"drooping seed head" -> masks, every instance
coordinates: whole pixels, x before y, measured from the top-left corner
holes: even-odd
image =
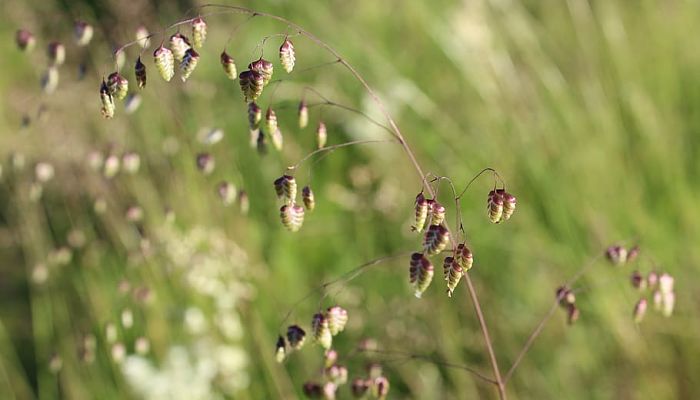
[[[76,21],[74,28],[74,32],[76,43],[79,47],[83,47],[89,44],[93,36],[94,32],[93,26],[83,21]]]
[[[275,190],[278,198],[288,204],[294,203],[296,197],[297,191],[297,185],[296,181],[294,177],[289,175],[283,175],[283,176],[275,180],[274,183]]]
[[[174,75],[174,56],[173,52],[169,49],[161,45],[154,52],[154,62],[158,71],[160,76],[166,81],[169,82]]]
[[[299,104],[298,111],[299,128],[303,129],[307,127],[309,119],[308,108],[304,100],[301,100]]]
[[[114,72],[108,76],[107,83],[109,90],[111,95],[118,100],[121,100],[125,98],[128,92],[128,80],[124,77],[118,72]]]
[[[324,352],[324,368],[328,368],[336,363],[338,359],[338,352],[333,349],[329,349]]]
[[[326,125],[321,121],[320,120],[316,131],[316,140],[317,148],[320,149],[324,147],[325,147],[327,140],[327,132]]]
[[[282,363],[285,360],[286,356],[286,343],[284,338],[280,335],[277,340],[276,345],[275,358],[278,363]]]
[[[287,38],[286,38],[280,48],[279,51],[280,62],[283,68],[287,73],[291,73],[294,67],[295,63],[295,53],[293,43]]]
[[[251,70],[247,70],[239,73],[239,83],[244,96],[246,102],[255,101],[262,93],[264,85],[264,79],[262,74],[256,71]]]
[[[150,34],[148,30],[145,26],[139,26],[136,30],[135,35],[135,39],[142,49],[147,49],[150,45]]]
[[[569,325],[573,325],[579,318],[580,316],[580,312],[578,308],[573,304],[569,304],[567,308],[567,321]]]
[[[336,394],[338,387],[339,386],[334,383],[335,382],[329,381],[323,385],[323,398],[326,400],[335,400],[336,398]]]
[[[319,399],[323,398],[324,394],[323,386],[316,382],[305,382],[302,387],[304,395],[311,399]]]
[[[325,369],[325,374],[328,380],[334,384],[339,386],[347,383],[348,375],[348,371],[346,367],[341,365],[335,364]]]
[[[327,316],[331,333],[334,336],[343,331],[348,320],[348,315],[346,310],[339,306],[334,306],[327,309]]]
[[[266,112],[265,119],[265,129],[266,131],[271,133],[278,129],[278,123],[276,114],[272,108],[268,107]]]
[[[30,51],[34,48],[36,44],[36,40],[33,34],[29,31],[25,29],[18,29],[15,36],[16,43],[19,49],[23,51]]]
[[[45,72],[42,76],[41,81],[41,87],[44,93],[48,94],[53,93],[56,89],[58,85],[59,81],[59,74],[57,66],[49,66]]]
[[[109,89],[105,80],[103,78],[100,89],[101,112],[104,118],[110,119],[113,118],[115,110],[115,106],[113,98],[110,93]]]
[[[308,211],[313,211],[315,207],[315,199],[314,194],[311,188],[308,185],[302,188],[302,198],[304,205]]]
[[[503,201],[503,208],[502,221],[507,221],[513,214],[515,210],[517,201],[515,196],[507,192],[503,189],[498,189],[497,192],[502,197]]]
[[[645,278],[640,272],[635,270],[632,274],[630,279],[633,287],[640,290],[644,290],[646,288],[647,282]]]
[[[291,348],[298,350],[302,348],[305,342],[306,337],[306,333],[302,328],[297,325],[292,325],[287,328],[287,340],[289,343]]]
[[[636,323],[640,323],[643,319],[646,313],[648,304],[647,299],[643,298],[642,297],[635,305],[633,313],[634,321]]]
[[[207,33],[207,25],[203,18],[197,16],[192,22],[192,32],[193,44],[195,48],[201,48],[206,39]]]
[[[200,56],[193,48],[189,48],[185,53],[184,57],[181,62],[179,68],[180,68],[181,80],[185,83],[189,77],[197,66]]]
[[[504,201],[502,196],[498,193],[493,190],[489,193],[487,202],[488,208],[488,214],[489,218],[492,223],[500,223],[503,217]]]
[[[469,248],[467,247],[465,243],[460,243],[455,251],[455,260],[465,273],[471,269],[473,265],[473,254]]]
[[[374,379],[372,383],[372,393],[374,397],[379,400],[384,400],[388,394],[390,389],[390,384],[388,378],[381,376]]]
[[[327,317],[322,313],[317,313],[313,316],[311,325],[312,327],[312,332],[314,340],[319,344],[326,350],[330,349],[332,342],[332,335],[329,326],[329,322]]]
[[[220,59],[222,66],[227,77],[231,80],[235,80],[237,77],[237,68],[234,60],[225,50],[221,54]]]
[[[355,378],[351,384],[351,390],[353,397],[358,398],[364,398],[369,389],[371,385],[371,380],[359,378]]]
[[[237,191],[236,186],[229,182],[223,181],[218,184],[217,188],[217,192],[223,204],[226,206],[230,205],[235,202],[237,195]]]
[[[426,232],[424,237],[423,244],[424,251],[429,255],[433,255],[439,253],[445,249],[450,240],[450,235],[448,230],[444,226],[440,225],[431,225]]]
[[[413,286],[415,291],[414,293],[417,298],[421,297],[423,292],[428,288],[432,280],[434,273],[434,268],[431,262],[421,253],[412,253],[411,258],[409,272],[409,281]]]
[[[270,62],[262,58],[261,58],[253,62],[248,65],[249,70],[254,71],[262,75],[263,79],[263,86],[266,86],[270,81],[273,74],[273,64]]]
[[[186,36],[178,32],[174,34],[170,37],[170,49],[171,49],[175,59],[179,62],[181,62],[185,56],[186,51],[191,48],[189,40]]]
[[[435,201],[430,202],[431,222],[432,225],[440,225],[444,222],[445,218],[445,214],[446,212],[445,207],[435,200]]]
[[[201,153],[196,156],[196,163],[197,167],[200,171],[206,175],[210,174],[214,170],[215,166],[215,159],[211,154],[207,153]]]
[[[673,292],[674,284],[674,279],[671,275],[667,273],[664,273],[660,275],[659,280],[659,290],[660,290],[662,294]]]
[[[624,247],[620,246],[610,246],[606,251],[606,258],[614,265],[618,266],[626,263],[627,259],[627,251]]]
[[[273,146],[277,151],[282,151],[283,147],[283,141],[284,141],[282,133],[279,127],[278,127],[273,131],[272,131],[270,135]]]
[[[429,204],[428,200],[424,196],[422,191],[416,196],[415,205],[415,219],[413,225],[411,229],[417,232],[421,232],[424,228],[425,222],[426,222],[429,209]]]
[[[49,43],[47,50],[48,59],[51,66],[58,66],[62,65],[65,61],[66,55],[66,51],[65,46],[61,43],[57,41],[54,41]]]
[[[267,154],[268,145],[267,144],[267,137],[262,129],[256,129],[258,130],[253,131],[257,133],[256,144],[256,148],[259,154],[263,155]]]
[[[559,302],[559,305],[566,308],[567,307],[575,304],[575,299],[576,301],[575,295],[572,290],[565,286],[560,286],[556,292],[556,296]]]
[[[445,265],[444,265],[447,269],[446,273],[447,287],[447,291],[448,297],[451,297],[455,288],[456,288],[464,273],[464,269],[451,257],[447,257],[445,260]],[[448,264],[448,258],[453,260],[449,260]]]
[[[650,271],[648,274],[646,279],[647,281],[648,286],[650,289],[654,289],[658,283],[659,279],[659,277],[658,273],[654,271]]]
[[[253,101],[248,104],[248,115],[249,127],[252,131],[258,129],[262,118],[262,111],[260,107]]]
[[[142,63],[140,56],[139,56],[135,64],[135,75],[138,87],[142,89],[146,86],[147,75],[146,74],[146,68],[145,64]]]
[[[282,223],[289,231],[294,232],[298,231],[301,227],[303,223],[304,217],[304,207],[294,204],[284,204],[280,209],[280,216]]]

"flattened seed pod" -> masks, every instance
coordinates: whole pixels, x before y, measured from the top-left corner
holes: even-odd
[[[292,325],[287,328],[287,339],[292,349],[298,350],[302,348],[305,342],[306,337],[306,333],[302,328],[297,325]]]
[[[255,101],[262,93],[264,85],[264,79],[262,74],[258,72],[251,70],[247,70],[239,73],[239,83],[244,96],[246,102]]]
[[[206,39],[207,33],[207,25],[203,18],[197,16],[192,22],[192,35],[194,47],[201,48]]]
[[[503,189],[499,189],[495,191],[503,198],[503,210],[502,221],[506,221],[511,217],[515,210],[517,201],[515,197],[511,194],[507,192]]]
[[[114,73],[110,74],[107,80],[107,84],[111,95],[118,100],[121,100],[125,98],[128,92],[128,80],[117,72],[112,72]]]
[[[65,46],[61,43],[57,41],[54,41],[49,43],[47,50],[47,54],[49,59],[49,64],[52,66],[58,66],[62,65],[65,61],[66,53]]]
[[[278,363],[282,363],[286,357],[286,343],[284,338],[280,335],[276,343],[276,349],[275,356],[276,360]]]
[[[226,51],[223,51],[220,56],[220,60],[225,73],[230,80],[235,80],[237,77],[237,70],[234,59],[229,55],[228,55]]]
[[[178,32],[174,34],[170,37],[170,49],[171,49],[175,59],[179,62],[181,62],[185,56],[186,51],[191,48],[190,43],[187,37]]]
[[[292,43],[289,39],[285,39],[279,50],[280,62],[283,68],[287,73],[291,73],[294,67],[295,63],[295,54],[294,47]]]
[[[331,348],[332,342],[332,335],[329,327],[329,323],[328,319],[323,313],[317,313],[313,316],[311,325],[312,329],[312,334],[315,341],[320,344],[323,348],[327,350]]]
[[[278,126],[278,122],[275,111],[270,107],[268,107],[266,112],[265,119],[265,130],[270,133],[274,132],[277,130]]]
[[[455,260],[458,264],[463,270],[464,272],[468,271],[472,268],[473,264],[473,255],[470,249],[464,243],[460,243],[457,247],[455,254]]]
[[[75,24],[74,31],[76,43],[79,47],[83,47],[89,44],[93,36],[94,32],[93,27],[89,24],[83,21],[77,21]]]
[[[169,49],[161,45],[154,52],[154,62],[158,71],[160,76],[166,81],[170,81],[174,75],[174,57],[173,52]]]
[[[316,131],[316,138],[317,148],[320,149],[324,147],[325,147],[327,140],[327,132],[326,125],[321,121],[320,120]]]
[[[302,199],[305,206],[308,211],[313,211],[315,207],[315,197],[313,191],[311,190],[310,186],[305,186],[302,190]]]
[[[343,331],[348,320],[347,310],[346,310],[339,306],[335,306],[328,308],[326,315],[327,315],[330,330],[332,335],[334,336]]]
[[[308,112],[308,108],[304,100],[301,100],[301,101],[298,108],[299,128],[304,129],[308,124],[309,117]]]
[[[448,297],[452,296],[454,290],[458,284],[462,277],[464,272],[463,268],[454,260],[450,263],[447,275],[447,291]],[[447,265],[447,259],[446,261]]]
[[[283,200],[285,203],[290,204],[294,202],[296,197],[297,191],[297,184],[294,176],[284,175],[274,181],[274,185],[275,189],[278,199]]]
[[[289,231],[294,232],[298,231],[301,227],[303,223],[304,217],[304,207],[294,204],[286,204],[280,208],[280,216],[282,223]]]
[[[19,29],[16,33],[16,43],[19,49],[23,51],[31,51],[34,47],[36,43],[36,40],[33,34],[29,31],[25,29]]]
[[[411,258],[409,272],[409,280],[415,290],[415,295],[418,299],[421,297],[423,292],[427,289],[431,282],[434,274],[434,268],[431,262],[421,253],[412,253]]]
[[[263,86],[265,86],[270,82],[273,72],[273,64],[270,62],[262,58],[261,58],[253,62],[248,65],[249,70],[257,72],[262,75],[263,79]]]
[[[137,59],[135,66],[135,75],[138,87],[142,89],[146,86],[146,81],[147,77],[146,72],[146,67],[142,62],[140,56]]]
[[[272,131],[270,135],[273,146],[277,151],[282,151],[283,147],[283,136],[281,130],[277,128],[273,131]]]
[[[492,190],[489,194],[487,203],[488,207],[488,214],[489,218],[492,223],[499,223],[502,221],[504,205],[503,197],[495,191]]]
[[[425,234],[423,243],[424,251],[429,255],[433,255],[439,253],[445,249],[450,239],[449,232],[446,228],[441,225],[431,225],[428,229]]]
[[[106,83],[104,79],[103,80],[100,89],[101,112],[104,117],[108,119],[113,118],[115,110],[115,105],[112,96]]]
[[[254,102],[250,102],[248,106],[248,115],[249,127],[251,130],[258,129],[260,122],[262,118],[262,111],[260,107]]]
[[[416,196],[415,205],[415,217],[414,224],[411,229],[419,233],[423,230],[427,217],[429,209],[429,204],[428,200],[424,196],[422,192]]]
[[[445,207],[435,200],[430,203],[431,218],[432,216],[431,223],[433,225],[439,225],[443,223],[445,219],[445,214],[446,212]]]
[[[197,66],[200,56],[193,48],[189,48],[186,52],[184,57],[180,63],[181,79],[185,83],[189,77]]]

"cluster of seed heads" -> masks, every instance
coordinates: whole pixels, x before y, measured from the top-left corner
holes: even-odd
[[[645,278],[639,271],[633,271],[631,279],[632,286],[641,292],[642,296],[635,305],[633,312],[634,321],[638,323],[642,321],[646,313],[649,303],[648,294],[651,298],[655,310],[659,312],[666,317],[671,317],[675,304],[674,279],[670,274],[666,273],[659,274],[654,271],[650,271]]]
[[[278,338],[276,346],[276,351],[275,355],[277,362],[281,363],[285,360],[290,350],[298,351],[302,348],[306,340],[306,333],[302,328],[297,325],[292,325],[287,328],[286,339],[281,334]],[[289,345],[289,351],[287,348]]]
[[[334,350],[329,350],[325,352],[323,374],[321,381],[310,381],[303,383],[302,390],[306,398],[332,400],[336,399],[337,393],[340,386],[345,385],[348,381],[348,370],[345,366],[338,364],[338,353]],[[350,389],[351,393],[354,398],[375,399],[381,400],[386,398],[389,392],[390,386],[388,379],[382,375],[382,369],[378,364],[373,363],[368,366],[368,376],[364,378],[356,378],[351,382]]]
[[[315,207],[315,199],[314,194],[310,186],[305,186],[302,190],[302,197],[303,207],[296,203],[297,191],[297,184],[295,178],[289,175],[284,175],[274,181],[274,186],[278,199],[284,203],[280,210],[280,217],[283,225],[290,231],[295,232],[299,230],[303,224],[305,211],[304,208],[311,212]]]
[[[638,256],[640,251],[639,246],[633,246],[632,248],[628,249],[622,246],[615,245],[607,248],[605,255],[609,262],[615,266],[619,266],[634,262]]]
[[[565,309],[567,316],[567,322],[571,325],[575,323],[579,319],[580,313],[579,309],[575,305],[576,298],[574,293],[569,287],[563,286],[558,288],[556,292],[556,297],[558,300],[561,307]]]
[[[326,350],[330,349],[332,345],[332,337],[343,331],[348,320],[347,311],[339,306],[334,306],[329,308],[325,312],[321,312],[314,314],[311,325],[312,335],[313,339]]]
[[[511,194],[505,191],[505,189],[496,189],[489,192],[487,201],[488,215],[491,222],[496,224],[509,220],[515,210],[516,204],[516,198]]]
[[[447,284],[447,293],[449,297],[451,297],[456,287],[464,274],[472,268],[473,264],[473,256],[471,250],[467,247],[465,243],[460,243],[455,250],[453,256],[446,257],[443,264],[444,278]]]

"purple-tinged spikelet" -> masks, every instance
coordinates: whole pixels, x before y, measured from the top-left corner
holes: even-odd
[[[503,217],[504,203],[503,197],[496,191],[492,190],[489,194],[487,204],[488,210],[488,214],[489,218],[492,223],[500,223]]]
[[[317,148],[320,149],[324,147],[325,147],[327,140],[327,129],[325,124],[321,121],[320,120],[316,131],[316,140]]]
[[[142,63],[140,56],[139,56],[135,64],[135,75],[138,87],[142,89],[146,86],[147,75],[146,74],[146,68],[145,64]]]
[[[298,113],[299,128],[303,129],[307,127],[309,119],[308,107],[303,99],[299,102]]]
[[[161,45],[154,52],[154,62],[158,71],[160,76],[166,81],[170,81],[174,75],[174,56],[173,52],[169,49]]]
[[[627,259],[627,249],[621,246],[610,246],[606,251],[606,258],[614,265],[622,265],[626,263]]]
[[[469,248],[467,247],[465,243],[460,243],[457,247],[455,254],[455,260],[465,273],[471,269],[473,265],[473,254]]]
[[[115,110],[115,106],[113,98],[106,83],[104,79],[103,80],[100,89],[101,111],[102,115],[106,118],[109,119],[113,118]]]
[[[421,253],[412,253],[411,258],[409,272],[409,281],[413,286],[415,291],[414,293],[417,298],[421,297],[423,292],[427,289],[432,281],[434,273],[434,268],[431,262]]]
[[[348,371],[346,366],[335,364],[325,369],[325,375],[329,381],[336,385],[343,385],[347,383],[348,375]]]
[[[381,376],[374,379],[372,383],[372,394],[376,400],[384,400],[388,394],[390,389],[390,384],[388,378]]]
[[[636,260],[639,255],[640,251],[640,247],[637,245],[635,245],[628,250],[627,254],[627,258],[626,263],[630,263]]]
[[[186,51],[191,48],[190,43],[187,37],[178,32],[174,34],[170,37],[170,49],[171,49],[175,59],[179,62],[181,62],[185,56]]]
[[[502,197],[503,201],[503,210],[502,217],[501,221],[507,221],[513,214],[515,210],[517,201],[515,196],[507,192],[503,189],[498,189],[496,192]]]
[[[295,63],[295,53],[293,43],[289,39],[285,39],[279,50],[280,62],[283,68],[287,73],[291,73],[294,67]]]
[[[640,272],[635,270],[632,274],[630,279],[633,287],[639,290],[642,290],[646,289],[647,284],[647,280],[645,278]]]
[[[224,50],[221,54],[220,59],[222,66],[227,77],[231,80],[235,80],[237,77],[237,70],[235,62],[233,58]]]
[[[229,182],[223,181],[217,187],[217,192],[223,204],[226,206],[230,205],[236,201],[237,195],[237,191],[236,186]]]
[[[262,75],[263,81],[263,86],[266,86],[270,81],[273,74],[273,64],[270,62],[262,58],[261,58],[253,62],[248,65],[249,70],[254,71]]]
[[[19,29],[16,33],[15,39],[17,45],[20,50],[25,51],[30,51],[34,48],[36,44],[36,40],[33,34],[29,31],[25,29]]]
[[[295,201],[297,192],[297,185],[296,181],[294,177],[289,175],[283,175],[283,176],[275,180],[274,183],[275,190],[278,198],[287,204],[291,204]]]
[[[643,298],[642,297],[635,305],[633,313],[634,321],[636,323],[640,323],[643,319],[646,313],[646,312],[648,305],[647,299]]]
[[[111,95],[118,100],[121,100],[125,98],[128,92],[128,80],[117,72],[114,72],[108,76],[107,83],[109,90]]]
[[[367,379],[355,378],[351,384],[351,390],[353,397],[358,398],[364,398],[368,391],[371,385],[372,381]]]
[[[320,344],[323,348],[327,350],[331,348],[332,342],[332,336],[331,331],[329,325],[329,321],[327,317],[322,313],[317,313],[313,316],[311,325],[313,337],[316,342]]]
[[[562,286],[557,289],[556,293],[556,297],[559,301],[559,305],[566,308],[570,306],[575,304],[576,299],[575,295],[572,290],[565,286]]]
[[[327,309],[327,316],[330,330],[332,335],[334,336],[343,331],[348,320],[348,315],[346,310],[339,306],[334,306]]]
[[[428,200],[424,196],[422,192],[416,196],[415,205],[415,219],[413,225],[411,229],[417,232],[421,232],[424,228],[425,222],[426,222],[430,204]]]
[[[262,93],[264,85],[264,79],[262,74],[256,71],[251,70],[247,70],[239,73],[239,84],[244,95],[245,101],[248,102],[255,101]]]
[[[58,85],[59,81],[59,75],[58,68],[52,65],[47,68],[45,72],[42,76],[40,82],[43,92],[48,94],[53,93],[56,89]]]
[[[449,232],[446,228],[441,225],[431,225],[426,232],[424,237],[423,244],[424,251],[429,255],[437,254],[444,250],[449,242],[450,238]]]
[[[83,47],[89,44],[93,36],[94,32],[93,26],[83,21],[76,21],[74,28],[74,32],[76,43],[79,47]]]
[[[265,123],[264,128],[267,132],[271,133],[277,130],[278,126],[278,122],[276,114],[272,108],[268,107],[266,112],[265,119]]]
[[[254,102],[250,102],[248,105],[248,115],[249,129],[253,130],[258,129],[262,118],[262,111],[260,107]]]
[[[304,217],[304,208],[296,204],[284,204],[280,209],[280,216],[282,223],[289,231],[294,232],[298,231],[301,227],[303,223]]]
[[[324,352],[324,364],[325,368],[328,368],[336,363],[338,359],[338,352],[333,349],[329,349]]]
[[[201,153],[196,156],[196,163],[197,167],[200,171],[206,175],[212,173],[215,167],[215,159],[211,154],[207,153]]]
[[[430,201],[431,223],[433,225],[440,225],[444,222],[445,218],[445,214],[446,212],[445,207],[435,200],[431,202]]]
[[[184,57],[181,62],[179,68],[180,68],[181,80],[185,83],[189,77],[197,66],[200,56],[193,48],[189,48],[186,52]]]
[[[447,291],[448,297],[452,296],[454,290],[458,284],[462,277],[464,273],[464,269],[451,257],[447,257],[444,262],[445,274],[445,278],[447,282]]]
[[[283,147],[283,136],[281,131],[278,126],[275,130],[270,133],[271,140],[274,148],[278,151],[282,151]]]
[[[65,47],[62,43],[55,41],[49,43],[47,50],[47,54],[49,59],[49,64],[52,66],[58,66],[62,65],[65,61],[66,55],[66,51]]]
[[[282,363],[285,360],[286,356],[286,343],[284,338],[280,335],[276,343],[276,347],[275,358],[278,363]]]
[[[305,331],[297,325],[292,325],[287,328],[287,339],[292,349],[297,350],[301,349],[305,343],[306,335]]]
[[[657,272],[655,271],[650,271],[648,274],[646,279],[648,287],[651,289],[655,289],[655,288],[659,281],[659,276]]]
[[[579,318],[580,316],[580,312],[578,308],[573,304],[569,304],[567,307],[567,321],[569,325],[573,325]]]
[[[207,33],[207,25],[203,18],[197,16],[192,22],[192,32],[193,44],[195,48],[201,48],[206,39]]]
[[[313,211],[315,207],[315,197],[313,192],[309,185],[303,187],[302,192],[302,200],[304,204],[304,205],[308,211]]]

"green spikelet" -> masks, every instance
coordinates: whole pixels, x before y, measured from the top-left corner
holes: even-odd
[[[289,343],[291,348],[298,350],[302,348],[305,342],[306,337],[306,333],[303,329],[296,325],[292,325],[287,328],[287,340]]]
[[[421,297],[423,292],[427,289],[432,281],[434,273],[434,268],[431,262],[421,253],[412,253],[409,271],[409,281],[415,289],[414,293],[417,298]]]
[[[492,223],[499,223],[502,221],[504,205],[503,197],[497,192],[492,190],[489,194],[487,203],[488,207],[488,214],[489,218]]]
[[[278,363],[282,363],[285,360],[286,356],[286,346],[285,339],[281,336],[279,336],[277,341],[276,346],[275,358]]]
[[[422,192],[416,196],[415,205],[415,219],[413,225],[411,229],[417,232],[421,232],[424,228],[425,222],[426,222],[429,209],[429,204],[428,200],[424,196]]]
[[[193,44],[195,48],[201,48],[206,39],[207,33],[207,25],[203,18],[197,16],[192,22],[192,32]]]
[[[317,148],[320,149],[324,147],[325,147],[327,140],[327,132],[326,125],[321,121],[320,120],[316,131],[316,138]]]
[[[278,199],[282,200],[284,203],[289,204],[293,203],[295,200],[297,192],[297,184],[294,176],[284,175],[274,181],[274,185],[275,189]]]
[[[274,131],[272,131],[270,135],[273,147],[278,151],[282,151],[283,147],[283,140],[284,142],[283,136],[281,131],[278,126]]]
[[[220,60],[225,73],[230,80],[235,80],[237,77],[237,70],[234,59],[224,51],[220,55]]]
[[[317,313],[313,316],[311,325],[313,337],[316,342],[320,344],[323,348],[327,350],[331,348],[332,342],[332,335],[329,327],[329,323],[328,319],[323,313]]]
[[[299,128],[303,129],[307,127],[309,119],[308,108],[304,100],[301,100],[300,104],[299,105],[298,110]]]
[[[431,225],[426,232],[424,238],[423,245],[425,253],[429,255],[433,255],[439,253],[445,249],[450,239],[449,232],[446,228],[441,225]]]
[[[140,57],[139,55],[136,62],[134,72],[135,70],[135,75],[138,87],[142,89],[146,86],[147,75],[146,74],[146,67],[142,62]]]
[[[343,331],[348,320],[348,315],[346,310],[339,306],[335,306],[328,308],[327,313],[326,313],[330,330],[332,335],[334,336]]]
[[[200,56],[192,47],[186,51],[185,55],[180,64],[181,78],[182,82],[186,82],[189,77],[197,66]]]
[[[273,64],[270,62],[262,58],[261,58],[256,61],[248,65],[249,70],[254,71],[262,75],[263,79],[263,86],[266,86],[270,81],[272,77],[273,73]]]
[[[291,73],[294,67],[295,63],[295,54],[294,47],[292,43],[289,39],[285,39],[279,50],[280,62],[283,68],[287,73]]]
[[[107,80],[107,84],[111,95],[118,100],[121,100],[125,98],[128,92],[128,80],[121,75],[117,72],[112,72],[114,73],[110,74]]]
[[[460,243],[455,252],[455,260],[458,264],[463,270],[463,272],[469,271],[473,265],[473,255],[470,249],[464,243]]]
[[[158,71],[160,76],[166,81],[170,81],[174,75],[174,57],[173,53],[170,49],[166,48],[161,45],[154,52],[154,62]]]
[[[29,31],[25,29],[21,29],[16,32],[15,40],[16,38],[16,43],[19,49],[23,51],[29,52],[34,48],[36,44],[36,40],[33,34]]]
[[[111,95],[107,84],[103,78],[103,80],[100,89],[101,108],[101,112],[104,117],[108,119],[113,118],[115,110],[115,106],[112,95]]]
[[[294,204],[286,204],[280,208],[280,216],[283,226],[292,232],[297,232],[301,227],[303,223],[304,217],[304,207]]]
[[[239,83],[244,96],[246,102],[255,101],[262,93],[264,85],[264,80],[263,75],[255,71],[250,70],[246,70],[239,74]]]
[[[315,207],[315,199],[314,194],[310,186],[305,186],[302,190],[302,199],[305,206],[308,211],[313,211]]]
[[[174,34],[170,37],[170,49],[171,49],[175,59],[179,62],[181,62],[185,56],[186,51],[191,48],[190,43],[187,37],[178,32]]]

